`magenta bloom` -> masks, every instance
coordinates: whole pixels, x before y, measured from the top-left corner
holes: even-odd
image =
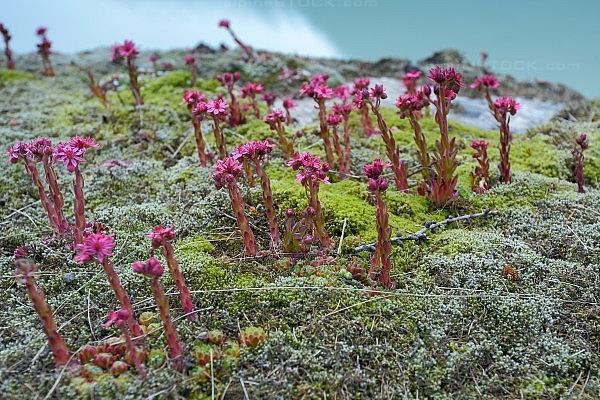
[[[156,53],[152,53],[148,58],[148,60],[152,63],[154,63],[160,59],[160,55]]]
[[[206,104],[207,113],[217,116],[223,115],[227,113],[228,106],[227,102],[221,98],[217,98],[217,99],[210,101]]]
[[[357,91],[361,91],[368,88],[370,84],[370,82],[369,78],[363,77],[359,78],[355,78],[354,83],[353,92],[356,93]]]
[[[336,126],[343,122],[343,116],[337,113],[333,112],[327,116],[327,123],[332,126]]]
[[[43,27],[38,27],[36,30],[36,35],[41,36],[45,35],[47,32],[47,28],[42,26]]]
[[[94,233],[85,237],[83,242],[77,246],[77,254],[75,257],[75,261],[80,264],[83,264],[91,261],[96,258],[99,263],[104,263],[112,254],[115,247],[115,242],[112,236],[99,233]]]
[[[171,241],[175,238],[175,234],[174,230],[170,227],[157,226],[146,236],[152,240],[152,247],[157,248],[161,246],[163,242],[167,242]]]
[[[187,104],[190,109],[192,109],[200,102],[206,102],[206,96],[199,91],[197,90],[185,90],[183,96],[181,105],[182,104]]]
[[[29,153],[35,157],[40,160],[45,156],[52,155],[53,151],[52,144],[50,139],[45,137],[35,139],[29,143],[28,148]]]
[[[341,84],[335,88],[334,89],[334,96],[339,99],[343,101],[345,101],[349,98],[351,97],[351,93],[350,88],[346,85]]]
[[[313,96],[317,99],[328,99],[332,98],[334,94],[333,89],[332,89],[324,84],[315,87],[313,92]]]
[[[218,27],[225,28],[225,29],[229,29],[230,27],[230,21],[227,19],[221,19],[218,23]]]
[[[29,153],[29,148],[27,144],[22,142],[17,142],[8,148],[6,152],[10,163],[16,163],[25,158]]]
[[[242,87],[241,90],[242,97],[253,97],[257,94],[259,94],[263,92],[263,86],[260,84],[252,82],[249,82]]]
[[[292,98],[288,97],[283,99],[283,103],[282,104],[284,108],[289,109],[293,108],[297,105],[296,104]]]
[[[406,73],[402,78],[404,84],[408,86],[408,85],[412,84],[418,80],[421,76],[422,75],[421,71],[417,70],[413,70]]]
[[[129,312],[125,308],[117,311],[111,311],[108,315],[106,322],[101,326],[106,329],[110,327],[115,324],[120,327],[124,323],[125,323],[129,320],[130,316]]]
[[[284,122],[285,120],[285,116],[281,110],[275,109],[274,109],[265,116],[265,122],[267,122],[270,126],[274,126],[278,122]]]
[[[476,78],[474,82],[469,86],[472,88],[478,90],[485,88],[495,89],[499,87],[500,83],[496,77],[491,74],[487,74]]]
[[[428,78],[435,83],[440,86],[444,86],[446,89],[450,90],[456,94],[459,92],[460,88],[464,86],[464,82],[461,74],[459,73],[452,67],[444,68],[440,66],[436,66],[431,68],[428,75]]]
[[[157,278],[163,275],[164,269],[159,260],[154,257],[150,257],[146,262],[138,261],[132,263],[132,268],[134,272],[145,275],[145,276],[153,278]]]
[[[78,168],[79,164],[85,161],[83,157],[85,153],[85,150],[74,146],[68,142],[66,143],[59,143],[56,147],[54,151],[54,158],[62,162],[69,172],[74,172]]]
[[[214,178],[216,188],[219,189],[225,187],[234,182],[241,176],[243,172],[243,168],[241,164],[235,157],[231,156],[217,161],[213,175],[213,180]]]
[[[195,66],[197,62],[196,63],[196,58],[191,54],[188,54],[184,55],[183,59],[186,65],[191,66]]]
[[[383,162],[379,159],[377,159],[372,162],[373,163],[367,164],[363,167],[363,170],[366,176],[371,179],[376,179],[380,177],[387,166],[387,164]]]
[[[329,170],[329,165],[326,163],[322,163],[320,158],[308,152],[296,153],[286,164],[299,172],[296,177],[296,181],[301,184],[307,183],[308,181],[317,182],[329,183],[329,179],[327,173]]]
[[[489,144],[486,140],[480,139],[482,140],[473,139],[469,146],[475,150],[487,150]]]
[[[398,98],[395,104],[399,110],[401,115],[407,115],[414,111],[418,111],[425,107],[428,103],[425,97],[409,94],[405,94]]]
[[[277,98],[277,95],[273,93],[267,92],[265,92],[262,97],[268,107],[271,107],[274,103]]]
[[[519,103],[517,103],[515,99],[510,97],[502,97],[495,100],[493,104],[495,109],[504,117],[508,113],[514,116],[521,107]]]
[[[135,58],[139,53],[139,52],[136,47],[134,42],[126,39],[118,48],[118,52],[120,56],[121,57],[131,59]]]
[[[370,89],[370,95],[372,98],[381,99],[385,99],[387,98],[387,94],[385,92],[384,86],[380,84],[376,84],[373,88]]]
[[[271,153],[275,145],[267,140],[262,141],[253,141],[247,142],[237,147],[233,154],[233,157],[238,160],[241,158],[247,157],[248,158],[261,157],[267,154]]]
[[[68,143],[72,146],[78,149],[85,151],[90,148],[99,148],[99,144],[91,137],[87,137],[75,136],[74,137],[70,139]]]

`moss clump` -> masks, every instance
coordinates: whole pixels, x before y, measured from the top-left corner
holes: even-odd
[[[169,105],[175,109],[181,108],[180,104],[184,89],[191,89],[191,73],[187,71],[180,70],[168,72],[160,77],[148,81],[144,84],[143,91],[144,99],[146,103],[151,104]],[[197,80],[195,88],[208,94],[213,93],[217,90],[219,83],[215,80]]]
[[[26,71],[14,70],[0,70],[0,88],[3,87],[12,82],[19,81],[27,80],[31,80],[35,79],[35,75],[31,73]]]

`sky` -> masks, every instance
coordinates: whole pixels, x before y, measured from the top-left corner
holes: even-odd
[[[489,63],[498,73],[508,73],[522,79],[539,79],[565,83],[590,97],[600,97],[600,80],[596,75],[600,68],[600,1],[589,0],[427,0],[195,0],[1,0],[0,20],[8,26],[13,36],[12,47],[17,52],[33,51],[36,41],[34,31],[37,26],[45,25],[57,51],[72,52],[110,45],[129,37],[143,49],[162,49],[192,47],[201,41],[215,46],[222,42],[233,46],[225,31],[216,26],[218,19],[228,18],[241,38],[257,48],[315,56],[374,59],[391,56],[419,60],[442,48],[457,48],[473,62],[477,62],[482,49],[490,54]]]

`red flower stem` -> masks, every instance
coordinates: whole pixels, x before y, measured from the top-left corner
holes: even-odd
[[[277,216],[274,205],[272,192],[270,184],[270,179],[264,170],[260,160],[254,158],[254,166],[256,173],[260,180],[267,219],[271,240],[272,247],[275,249],[279,248],[281,244],[281,238],[277,220]]]
[[[47,337],[49,346],[53,356],[54,362],[57,367],[65,365],[69,362],[70,357],[69,350],[62,336],[58,333],[58,329],[55,321],[53,317],[52,311],[45,298],[43,290],[38,287],[33,276],[29,275],[24,275],[25,286],[28,296],[32,302],[35,310],[39,317],[42,323],[44,331]]]
[[[213,116],[213,127],[214,127],[213,131],[216,143],[218,148],[219,154],[219,159],[223,159],[227,157],[225,138],[224,137],[222,131],[220,127],[219,122],[216,116]]]
[[[182,372],[183,368],[183,361],[182,348],[175,328],[169,314],[169,305],[165,293],[164,288],[157,277],[151,280],[151,289],[157,305],[162,322],[164,327],[169,354],[172,364],[177,371]]]
[[[332,147],[329,136],[329,132],[327,124],[326,115],[326,109],[325,100],[321,99],[322,100],[316,100],[318,108],[318,112],[320,125],[320,136],[323,141],[324,149],[326,154],[326,158],[327,162],[332,169],[335,163]]]
[[[50,160],[49,156],[45,155],[42,160],[46,177],[52,198],[57,220],[58,221],[61,233],[67,233],[69,230],[69,224],[65,217],[62,210],[64,206],[64,201],[57,177]]]
[[[293,143],[285,137],[285,129],[281,122],[277,121],[275,127],[275,129],[278,135],[279,142],[281,149],[283,153],[286,158],[291,158],[294,153]]]
[[[122,308],[128,311],[129,315],[128,324],[136,338],[143,337],[143,333],[138,323],[135,319],[133,309],[128,294],[122,286],[119,277],[112,264],[107,258],[105,261],[101,263],[104,271],[107,276],[110,285],[121,307]]]
[[[197,80],[197,66],[195,65],[190,65],[191,79],[191,85],[193,88],[196,84]]]
[[[392,249],[391,244],[391,229],[388,220],[388,212],[381,191],[375,191],[376,209],[377,231],[378,232],[377,247],[377,256],[381,265],[381,272],[379,276],[379,282],[385,287],[390,288],[392,282],[390,277],[391,267],[391,253]]]
[[[255,187],[254,174],[252,170],[252,167],[249,161],[245,159],[242,160],[242,164],[245,174],[247,183],[250,188],[254,188]]]
[[[293,119],[291,115],[290,109],[289,108],[285,108],[286,119],[286,123],[287,125],[291,125],[293,123]]]
[[[254,112],[254,116],[258,119],[260,119],[260,111],[255,97],[252,97],[251,105]]]
[[[343,173],[344,155],[339,138],[338,134],[338,130],[337,126],[333,126],[332,128],[331,135],[333,139],[333,144],[335,151],[337,155],[338,163],[338,171]]]
[[[176,286],[180,294],[180,301],[185,314],[187,314],[187,318],[192,321],[197,321],[198,319],[190,293],[178,263],[174,255],[174,250],[172,244],[166,240],[162,242],[163,251],[167,264]]]
[[[125,323],[120,328],[123,337],[124,337],[127,350],[136,369],[140,375],[144,378],[146,377],[146,373],[145,369],[140,360],[138,352],[131,338],[129,324]]]
[[[374,135],[377,133],[372,124],[372,122],[369,115],[369,111],[368,107],[365,103],[360,109],[361,123],[363,128],[363,132],[365,136],[369,137]]]
[[[250,61],[254,62],[256,59],[254,54],[252,50],[244,43],[237,37],[231,28],[226,28],[229,32],[233,39],[244,52],[249,59]]]
[[[86,224],[85,215],[85,205],[83,188],[84,186],[84,181],[80,169],[77,167],[74,172],[74,180],[73,184],[74,196],[74,215],[75,219],[74,234],[74,241],[75,245],[81,244],[83,241]]]
[[[136,105],[140,106],[144,104],[143,99],[141,94],[141,90],[140,86],[138,82],[138,78],[137,69],[134,63],[132,58],[127,58],[127,63],[128,71],[130,79],[130,86],[135,99]]]
[[[194,120],[193,123],[193,127],[196,145],[200,166],[205,167],[207,164],[208,158],[206,152],[206,145],[203,136],[201,128],[201,122]]]
[[[430,175],[429,170],[431,162],[425,137],[423,133],[420,125],[418,121],[419,114],[415,113],[411,113],[409,116],[409,120],[414,132],[414,140],[417,146],[419,159],[422,169],[422,175],[424,180],[427,185],[430,179]]]
[[[230,107],[231,111],[229,120],[231,126],[236,126],[243,123],[244,121],[239,104],[235,95],[232,88],[230,90],[228,87],[228,91],[230,98]]]
[[[48,216],[50,222],[53,228],[56,232],[60,232],[59,225],[55,210],[51,202],[46,194],[45,190],[43,185],[37,168],[34,162],[29,158],[25,158],[25,166],[26,170],[30,176],[34,184],[38,190],[39,197],[42,204]]]
[[[7,36],[3,35],[4,42],[5,46],[4,48],[4,52],[6,59],[7,64],[6,65],[7,69],[12,70],[15,68],[15,64],[12,57],[12,52],[9,46],[9,39]]]
[[[382,138],[385,144],[388,157],[391,163],[391,168],[394,174],[396,191],[405,191],[408,189],[408,185],[406,167],[401,161],[399,156],[399,152],[396,146],[395,140],[386,123],[379,109],[379,99],[376,104],[371,103],[371,108],[377,119],[378,125],[381,132]]]
[[[351,160],[350,133],[349,122],[349,115],[344,115],[343,127],[344,131],[344,142],[343,163],[343,168],[340,169],[340,172],[347,174],[351,173],[350,172]]]
[[[246,255],[250,256],[254,256],[258,253],[255,237],[251,229],[245,212],[243,198],[240,190],[236,183],[232,182],[227,187],[232,206],[236,219],[238,227],[240,230],[244,242]]]
[[[574,161],[575,179],[578,186],[578,193],[585,193],[585,181],[583,165],[584,163],[584,157],[583,150],[575,149],[573,153],[575,159]]]
[[[509,126],[510,117],[504,117],[496,108],[491,97],[490,90],[486,87],[484,92],[487,103],[491,113],[498,123],[500,132],[500,155],[501,161],[498,167],[500,172],[500,180],[504,183],[510,183],[512,180],[512,176],[510,168],[510,160],[509,156],[510,150],[510,143],[512,139]]]
[[[318,197],[319,187],[319,182],[309,182],[308,186],[309,192],[309,205],[315,210],[314,223],[314,234],[315,238],[319,241],[324,248],[328,248],[333,244],[325,228],[325,223],[323,214],[321,204]]]

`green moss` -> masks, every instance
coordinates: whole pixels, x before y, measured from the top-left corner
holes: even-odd
[[[17,81],[28,80],[32,80],[36,78],[32,73],[24,71],[16,70],[6,70],[2,69],[4,70],[0,70],[0,88],[6,86],[8,83]]]
[[[143,86],[142,93],[146,104],[158,104],[171,106],[175,109],[182,108],[180,104],[184,88],[191,88],[191,73],[187,71],[180,70],[169,72],[159,77],[146,82]],[[218,82],[215,80],[198,80],[196,84],[195,88],[206,93],[214,93],[218,87]]]
[[[190,258],[194,258],[197,254],[202,253],[211,253],[215,251],[215,247],[209,241],[202,237],[198,236],[192,236],[178,242],[176,246],[176,251],[181,254],[185,254],[186,257]]]

